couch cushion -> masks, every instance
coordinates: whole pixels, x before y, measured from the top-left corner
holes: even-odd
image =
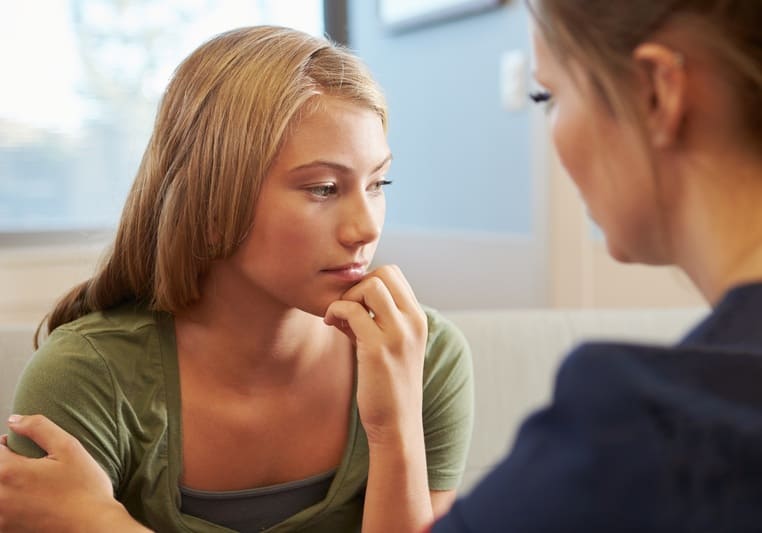
[[[2,324],[0,330],[0,433],[6,433],[5,426],[5,421],[11,410],[13,394],[19,376],[24,366],[33,352],[32,340],[36,326],[29,324]]]
[[[472,347],[475,384],[475,416],[473,436],[461,492],[466,491],[509,450],[519,425],[529,413],[549,400],[556,370],[563,356],[575,345],[584,340],[631,340],[637,342],[669,343],[678,339],[708,311],[704,309],[537,310],[489,310],[444,312],[462,330]]]

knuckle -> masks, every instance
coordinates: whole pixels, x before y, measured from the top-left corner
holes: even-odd
[[[368,288],[377,291],[379,291],[386,287],[384,283],[379,277],[375,277],[375,276],[368,279],[367,282]]]
[[[71,436],[68,436],[60,441],[58,452],[68,455],[76,454],[80,453],[83,449],[83,447],[79,441]]]
[[[46,419],[43,415],[37,414],[27,415],[23,418],[27,426],[32,428],[36,428],[44,424]]]
[[[428,331],[428,318],[425,312],[419,307],[416,311],[414,311],[409,321],[414,331],[418,333],[422,333],[426,334]]]
[[[0,484],[3,488],[8,487],[14,486],[17,481],[18,477],[16,472],[10,467],[6,465],[0,467]]]

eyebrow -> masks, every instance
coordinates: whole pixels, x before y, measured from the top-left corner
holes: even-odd
[[[292,172],[308,168],[317,167],[325,167],[330,168],[342,173],[351,173],[351,168],[339,163],[332,161],[319,159],[295,167],[289,170],[289,173]],[[371,172],[371,174],[376,173],[389,163],[394,158],[390,152]]]

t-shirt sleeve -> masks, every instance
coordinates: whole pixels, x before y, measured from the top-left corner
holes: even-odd
[[[21,415],[43,414],[78,439],[107,473],[115,487],[119,486],[122,470],[122,464],[119,441],[119,424],[117,418],[117,401],[111,372],[102,357],[85,338],[76,332],[59,329],[54,332],[32,358],[22,374],[15,392],[13,412]],[[29,457],[42,457],[46,453],[30,440],[10,432],[8,441],[9,447],[16,452]]]
[[[431,530],[436,533],[488,531],[537,532],[562,531],[609,532],[650,531],[664,509],[665,488],[654,482],[654,472],[662,468],[663,452],[645,410],[636,372],[629,368],[627,358],[604,346],[581,346],[566,359],[557,376],[553,402],[527,419],[522,425],[511,453],[465,497],[458,500],[447,514]]]
[[[461,331],[447,319],[435,311],[427,309],[429,333],[424,371],[423,396],[423,417],[429,484],[431,490],[454,490],[462,478],[472,431],[474,405],[473,372],[470,347]]]

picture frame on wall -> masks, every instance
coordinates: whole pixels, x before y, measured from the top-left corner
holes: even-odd
[[[378,0],[378,12],[382,25],[388,30],[394,32],[406,31],[467,15],[476,13],[495,8],[503,4],[505,0]]]

